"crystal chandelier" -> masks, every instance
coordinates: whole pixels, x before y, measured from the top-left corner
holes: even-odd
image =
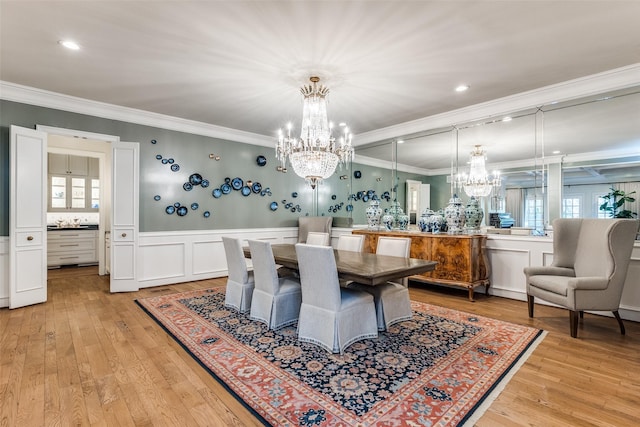
[[[492,176],[488,174],[485,167],[486,151],[481,145],[475,145],[474,149],[471,153],[469,174],[459,174],[456,179],[456,186],[464,190],[469,197],[484,197],[489,195],[493,188],[500,187],[500,173],[495,170]]]
[[[352,136],[349,132],[348,127],[344,126],[343,135],[337,140],[332,134],[333,124],[327,119],[326,96],[329,92],[328,88],[318,84],[320,77],[310,77],[312,84],[301,88],[301,92],[304,98],[303,105],[302,127],[299,139],[292,135],[292,125],[288,123],[286,136],[280,128],[275,150],[277,159],[282,163],[278,170],[286,171],[286,162],[288,158],[296,174],[307,181],[313,190],[320,183],[334,173],[338,164],[348,163],[353,157]]]

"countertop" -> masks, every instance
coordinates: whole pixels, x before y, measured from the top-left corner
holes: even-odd
[[[76,227],[72,226],[69,226],[59,227],[56,225],[47,225],[47,231],[67,231],[90,230],[98,230],[100,225],[96,224],[84,224]]]

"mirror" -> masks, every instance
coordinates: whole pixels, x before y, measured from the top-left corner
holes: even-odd
[[[454,125],[458,130],[457,142],[453,136],[453,126],[400,136],[405,142],[397,147],[397,170],[423,171],[416,180],[431,184],[431,208],[435,210],[446,206],[452,190],[451,179],[452,171],[466,168],[470,152],[474,145],[481,144],[487,149],[487,170],[499,169],[504,177],[498,200],[483,200],[485,211],[502,210],[511,213],[518,227],[528,227],[542,230],[555,218],[561,216],[595,217],[603,214],[597,210],[599,198],[608,192],[611,186],[621,187],[640,195],[635,183],[640,182],[640,153],[637,148],[640,144],[640,86],[522,110],[508,114],[512,120],[503,121],[505,116],[487,118]],[[391,151],[391,141],[381,141],[356,148],[356,155],[388,161]],[[640,205],[629,208],[634,212],[640,212]]]

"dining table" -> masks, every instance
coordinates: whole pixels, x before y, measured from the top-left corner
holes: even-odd
[[[339,278],[345,280],[372,286],[383,284],[389,281],[427,272],[435,269],[437,262],[429,260],[379,255],[371,253],[338,250],[334,250],[337,270]],[[292,270],[298,270],[298,261],[294,244],[272,244],[272,249],[274,258],[276,263]],[[249,247],[243,247],[244,256],[251,259],[251,253]]]

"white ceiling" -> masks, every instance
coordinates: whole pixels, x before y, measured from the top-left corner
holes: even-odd
[[[301,111],[299,86],[316,74],[331,88],[329,114],[334,121],[347,121],[356,136],[429,116],[640,62],[640,1],[188,1],[0,1],[0,80],[78,97],[177,117],[272,137],[286,121],[299,122]],[[407,156],[407,164],[434,170],[450,162],[450,151]],[[81,51],[67,51],[56,42],[69,37],[80,43]],[[453,88],[462,82],[472,86],[466,93],[454,93]],[[507,154],[518,144],[489,148]]]

